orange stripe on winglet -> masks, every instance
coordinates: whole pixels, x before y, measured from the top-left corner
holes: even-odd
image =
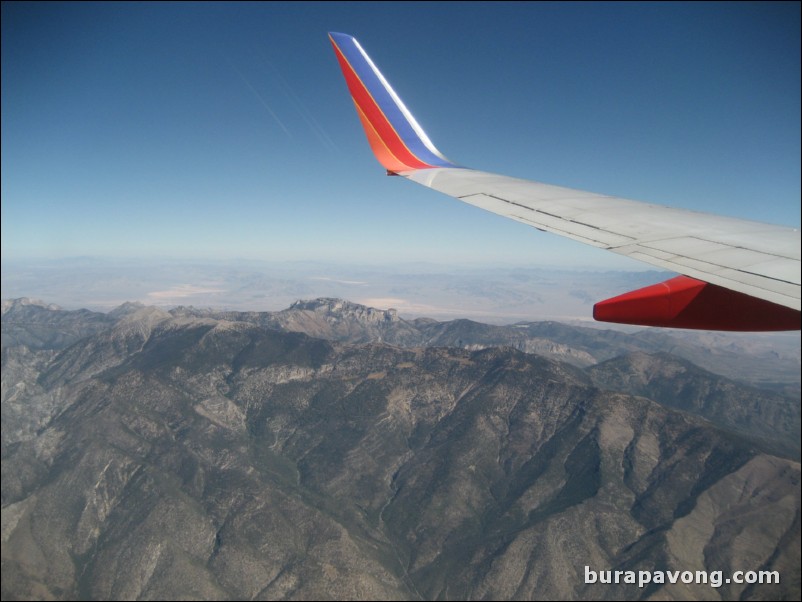
[[[422,161],[410,151],[352,67],[332,39],[333,47],[353,100],[359,109],[360,117],[370,144],[380,163],[387,169],[393,171],[430,168],[434,166]],[[382,157],[387,158],[386,153],[376,153],[375,140],[372,140],[372,135],[378,136],[384,148],[391,153],[395,160],[391,162],[392,167],[385,163]],[[370,130],[365,127],[366,120],[371,126]],[[395,161],[400,161],[403,167],[399,167]]]
[[[355,106],[357,113],[365,131],[369,144],[380,164],[388,170],[392,172],[406,171],[411,169],[394,155],[386,145],[362,111],[358,104],[354,101]]]

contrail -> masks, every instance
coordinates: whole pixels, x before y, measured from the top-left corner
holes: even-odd
[[[261,49],[257,48],[258,54],[274,73],[279,87],[285,95],[292,103],[300,115],[309,128],[318,138],[322,143],[337,154],[341,153],[340,149],[306,107],[279,70]]]
[[[238,75],[249,89],[252,91],[259,101],[269,113],[282,130],[283,130],[290,140],[293,140],[293,137],[288,129],[262,96],[251,84],[239,70],[232,64],[231,67]]]

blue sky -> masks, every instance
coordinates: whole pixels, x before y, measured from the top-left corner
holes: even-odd
[[[337,30],[357,37],[441,151],[461,165],[592,191],[798,227],[800,223],[800,3],[388,3],[2,3],[2,259],[82,256],[310,260],[381,263],[409,261],[638,269],[649,267],[488,214],[402,180],[386,177],[371,155],[326,35]]]

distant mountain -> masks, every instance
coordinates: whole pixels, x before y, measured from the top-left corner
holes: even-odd
[[[213,317],[211,312],[130,307],[111,318],[113,324],[64,348],[35,350],[12,344],[3,350],[2,598],[399,599],[687,599],[691,598],[796,599],[800,597],[800,464],[763,453],[753,439],[626,390],[638,387],[668,393],[673,369],[683,391],[713,386],[716,378],[670,356],[637,356],[589,369],[507,347],[474,349],[337,342],[278,329],[272,315]],[[779,571],[780,585],[671,585],[585,584],[585,566],[593,570],[656,571]],[[389,337],[398,316],[330,299],[286,310],[285,327],[307,323],[350,338],[372,329]],[[20,419],[22,407],[41,415],[37,428]],[[444,329],[431,320],[410,322],[415,331]],[[717,406],[698,394],[690,397],[706,411]],[[489,333],[471,324],[475,338]]]
[[[179,307],[171,311],[172,315],[182,316],[205,317],[245,322],[277,330],[292,332],[301,332],[310,336],[335,341],[354,343],[381,342],[403,346],[418,346],[421,342],[421,334],[415,324],[400,318],[395,310],[379,310],[339,299],[323,298],[307,301],[296,301],[288,309],[276,312],[226,312],[198,310],[194,308]]]
[[[106,329],[115,322],[115,316],[87,310],[66,311],[54,305],[26,298],[2,301],[2,347],[23,345],[32,350],[49,349],[62,349],[86,337]]]
[[[432,346],[455,346],[468,349],[506,346],[584,367],[631,353],[653,353],[666,352],[689,361],[711,372],[765,389],[769,388],[798,398],[800,394],[800,357],[798,347],[791,355],[780,355],[772,348],[751,348],[748,343],[738,346],[716,344],[714,335],[695,334],[691,339],[661,330],[645,329],[631,335],[620,331],[575,326],[553,322],[528,322],[505,326],[490,325],[464,319],[441,322],[429,319],[404,320],[393,310],[378,310],[338,299],[323,298],[307,301],[298,301],[287,309],[277,312],[244,312],[205,310],[180,306],[169,313],[177,316],[206,317],[244,322],[285,331],[302,332],[311,336],[346,343],[382,342],[405,347]]]

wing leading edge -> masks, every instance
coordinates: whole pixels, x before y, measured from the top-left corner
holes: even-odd
[[[543,230],[621,254],[683,275],[662,283],[595,304],[594,316],[597,320],[632,324],[718,330],[763,331],[800,329],[800,232],[796,229],[656,205],[463,168],[450,162],[438,150],[356,40],[347,34],[329,33],[330,38],[373,153],[390,174],[398,175],[473,205]]]

